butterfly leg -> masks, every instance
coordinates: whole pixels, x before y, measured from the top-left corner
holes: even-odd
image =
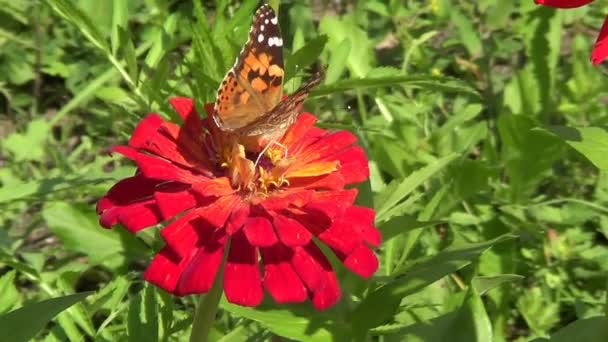
[[[283,149],[284,154],[282,159],[287,159],[288,157],[288,148],[284,145],[278,142],[273,140],[268,144],[274,144],[279,147]]]
[[[275,145],[279,147],[283,150],[284,154],[282,158],[283,159],[289,158],[288,157],[288,148],[284,145],[274,140],[271,140],[258,155],[254,164],[254,169],[257,167],[263,155],[264,156],[265,155],[269,148]]]

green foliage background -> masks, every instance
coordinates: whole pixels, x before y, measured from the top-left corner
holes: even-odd
[[[577,10],[560,11],[536,6],[532,1],[399,0],[281,1],[280,17],[286,48],[287,91],[295,89],[311,66],[327,65],[327,80],[307,104],[326,127],[356,131],[370,158],[371,181],[361,187],[360,203],[375,207],[384,242],[378,253],[382,264],[372,280],[365,282],[336,265],[344,292],[343,300],[333,309],[316,313],[309,304],[278,306],[269,299],[257,309],[239,307],[223,301],[210,339],[225,341],[263,341],[282,337],[293,340],[454,341],[608,341],[606,293],[608,262],[608,92],[605,66],[594,68],[588,60],[590,47],[608,9],[603,1]],[[174,298],[142,282],[141,272],[161,242],[154,228],[132,237],[120,228],[106,231],[98,226],[93,204],[115,181],[134,173],[133,164],[107,156],[108,147],[126,141],[137,120],[153,110],[175,119],[166,99],[176,95],[195,97],[199,105],[212,101],[218,84],[243,44],[258,1],[72,0],[0,1],[0,341],[186,341],[196,298]]]

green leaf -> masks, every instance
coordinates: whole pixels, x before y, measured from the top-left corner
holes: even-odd
[[[24,200],[34,198],[43,198],[56,192],[86,186],[84,185],[98,184],[112,179],[108,178],[104,178],[90,179],[75,177],[58,177],[54,178],[43,179],[25,183],[19,183],[4,187],[0,187],[0,204],[21,200]]]
[[[377,220],[381,221],[389,219],[385,214],[418,187],[458,157],[458,154],[452,154],[438,160],[433,163],[422,168],[412,173],[411,175],[399,182],[395,182],[385,188],[382,193],[379,194],[376,202],[377,208]]]
[[[213,80],[219,81],[225,71],[224,58],[219,48],[217,43],[212,37],[206,15],[200,2],[194,2],[194,13],[198,22],[192,26],[192,47],[199,65],[208,65],[207,70],[207,74],[204,73],[203,68],[192,68],[196,77],[198,72],[205,75]],[[202,75],[197,77],[198,86],[203,86],[203,81],[204,77]]]
[[[22,133],[14,133],[10,135],[2,141],[1,146],[13,155],[14,160],[18,162],[27,161],[42,161],[46,155],[45,152],[46,141],[50,130],[50,124],[43,118],[38,118],[28,122],[26,132]]]
[[[328,51],[337,51],[338,46],[344,45],[343,41],[348,39],[350,48],[346,60],[346,64],[351,74],[355,77],[364,77],[372,67],[373,55],[373,45],[364,29],[360,27],[354,15],[347,15],[345,16],[323,16],[319,25],[319,30],[328,36],[329,39],[327,47]]]
[[[65,315],[65,320],[69,320],[74,323],[89,336],[93,336],[95,332],[90,314],[82,303],[77,303],[68,310],[58,315],[58,319]],[[73,291],[72,286],[66,278],[62,276],[57,279],[56,285],[58,289],[62,291],[62,293],[69,293]],[[78,272],[79,273],[83,271],[87,268],[87,265],[81,264],[76,264],[74,265],[80,269],[74,273]],[[79,331],[77,335],[81,335]],[[65,273],[71,273],[70,271]]]
[[[170,51],[170,47],[171,41],[170,37],[174,34],[180,17],[176,14],[171,14],[165,21],[163,26],[152,39],[152,46],[148,52],[145,59],[144,63],[148,68],[153,70],[163,58],[164,55]]]
[[[573,341],[580,342],[589,342],[608,341],[608,317],[593,317],[576,321],[570,324],[558,331],[550,337],[550,342],[569,342]]]
[[[526,52],[530,59],[530,63],[526,67],[526,71],[527,92],[534,92],[539,101],[537,104],[530,103],[529,107],[537,107],[542,112],[549,114],[553,109],[555,81],[558,80],[556,67],[561,58],[560,56],[562,37],[562,16],[561,11],[557,11],[544,7],[540,7],[532,13],[529,19],[530,31],[525,38],[528,42]],[[533,111],[525,114],[533,114]],[[524,98],[528,96],[524,94]]]
[[[286,61],[285,70],[285,76],[286,74],[285,82],[295,76],[297,72],[304,69],[316,61],[323,50],[327,42],[327,36],[321,35],[310,41],[291,55]]]
[[[107,42],[101,33],[97,29],[89,17],[84,13],[69,0],[45,0],[45,2],[51,6],[57,13],[76,26],[94,45],[107,53],[110,53]]]
[[[42,214],[52,232],[56,234],[62,241],[66,249],[82,253],[90,257],[92,263],[100,263],[114,267],[120,266],[129,258],[143,257],[147,255],[147,247],[133,235],[120,228],[110,229],[104,229],[98,223],[96,215],[91,207],[87,205],[68,204],[64,202],[48,203],[44,208]]]
[[[547,129],[555,135],[559,137],[576,150],[582,154],[598,168],[604,170],[608,170],[608,129],[601,127],[582,127],[578,128],[563,126],[551,126]]]
[[[155,287],[147,283],[143,290],[133,297],[129,305],[128,322],[128,333],[129,341],[135,342],[144,341],[148,341],[153,342],[158,341],[159,336],[158,327],[158,308],[155,293],[156,292]]]
[[[444,221],[421,221],[417,220],[413,217],[408,215],[401,215],[399,216],[393,217],[384,222],[379,224],[379,229],[381,230],[383,242],[385,243],[400,234],[408,232],[415,229],[430,227],[440,224],[444,223]]]
[[[328,63],[328,68],[326,74],[325,84],[331,84],[335,82],[339,79],[346,68],[346,64],[349,54],[351,50],[351,43],[349,39],[344,39],[337,45],[336,49],[333,50]]]
[[[461,307],[457,310],[432,319],[428,321],[419,322],[403,328],[398,331],[399,336],[403,337],[408,341],[438,341],[471,342],[476,341],[483,342],[492,341],[492,326],[481,299],[479,295],[472,287],[468,292]]]
[[[563,154],[564,148],[555,136],[533,129],[538,126],[535,121],[523,115],[500,115],[498,119],[498,131],[503,143],[501,154],[502,162],[505,163],[506,173],[509,178],[509,189],[512,199],[517,202],[522,201],[535,191],[537,185],[543,177],[552,167],[554,162]]]
[[[17,304],[20,302],[20,298],[19,293],[14,283],[16,275],[16,270],[12,270],[4,274],[0,279],[0,314],[4,313],[10,310]]]
[[[351,90],[393,86],[398,84],[404,86],[429,90],[440,92],[450,92],[468,95],[474,98],[479,98],[479,93],[463,81],[449,77],[440,77],[421,75],[410,76],[408,75],[392,75],[394,76],[375,77],[371,77],[355,79],[349,79],[343,80],[327,85],[320,86],[311,92],[311,96],[324,96],[329,94]]]
[[[139,77],[138,70],[137,57],[134,45],[129,31],[128,31],[122,27],[118,29],[118,33],[120,42],[120,52],[122,56],[126,63],[128,73],[131,78],[137,85],[138,77]]]
[[[528,326],[533,333],[539,335],[545,335],[559,323],[559,319],[560,303],[547,295],[548,289],[536,286],[527,288],[519,294],[516,302],[517,308]]]
[[[482,51],[482,43],[476,29],[474,28],[470,18],[466,16],[459,10],[455,7],[452,7],[451,16],[451,20],[456,27],[460,36],[462,42],[465,46],[472,57],[476,57],[480,55]]]
[[[403,298],[415,293],[438,280],[468,265],[486,250],[498,243],[514,238],[514,235],[503,235],[491,240],[478,243],[451,247],[430,258],[415,265],[408,269],[394,280],[369,293],[354,311],[351,317],[352,328],[362,334],[369,329],[383,324],[393,316]]]
[[[112,32],[111,36],[112,52],[114,54],[121,48],[123,41],[121,38],[120,30],[126,31],[128,27],[128,6],[129,2],[122,0],[113,0],[112,11]]]
[[[502,275],[488,276],[477,276],[472,279],[472,284],[478,293],[481,295],[485,294],[488,291],[499,286],[510,282],[519,281],[525,277],[515,274],[500,274]]]
[[[54,298],[33,304],[27,305],[21,308],[0,316],[0,331],[2,331],[2,342],[25,342],[31,340],[40,331],[44,328],[49,321],[53,319],[56,315],[89,296],[93,292],[84,292],[62,297]]]
[[[274,333],[288,338],[293,340],[306,341],[350,341],[349,327],[344,323],[335,320],[335,316],[328,312],[317,312],[312,307],[300,305],[295,306],[283,305],[279,308],[275,306],[263,305],[259,306],[254,309],[228,303],[223,297],[220,303],[221,308],[237,316],[243,317],[257,322]]]

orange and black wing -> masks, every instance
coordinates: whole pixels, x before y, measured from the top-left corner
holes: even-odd
[[[220,129],[227,131],[234,131],[246,126],[273,109],[280,102],[284,75],[283,54],[282,47],[283,43],[277,17],[273,9],[268,5],[263,5],[256,11],[250,31],[248,40],[243,48],[232,69],[228,71],[218,91],[214,109],[213,118]]]

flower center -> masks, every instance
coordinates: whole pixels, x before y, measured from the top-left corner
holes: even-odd
[[[232,186],[245,196],[260,196],[264,197],[281,188],[289,185],[289,181],[284,176],[293,159],[288,158],[286,148],[278,144],[273,144],[268,146],[258,153],[249,152],[245,150],[244,146],[235,141],[222,147],[218,153],[218,158],[219,164],[224,170],[226,176],[230,179]]]

